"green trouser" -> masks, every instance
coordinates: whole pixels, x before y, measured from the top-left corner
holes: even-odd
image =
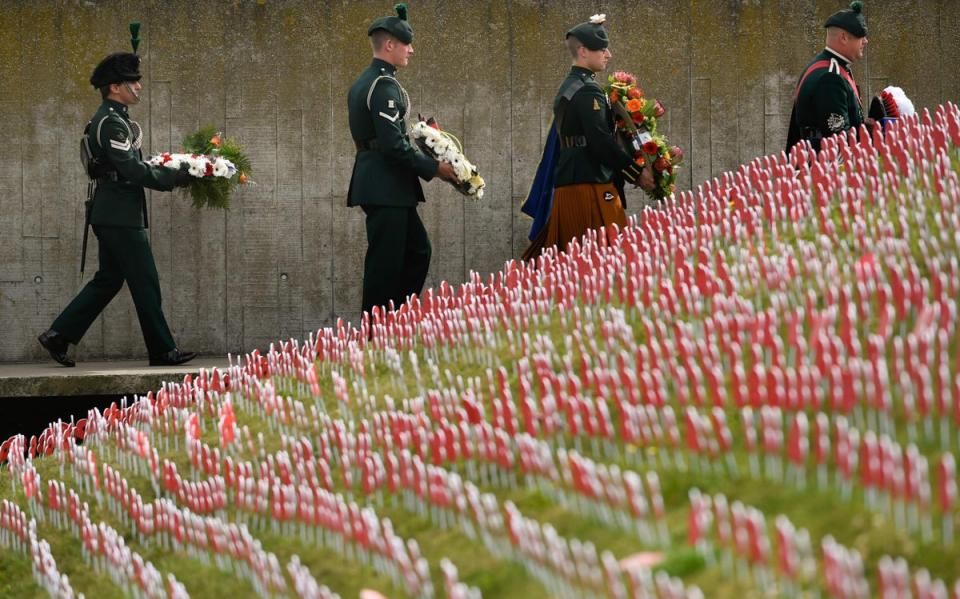
[[[432,251],[428,236],[415,207],[363,206],[366,217],[366,228],[368,244],[364,269],[362,309],[369,312],[375,306],[386,306],[391,299],[396,307],[403,303],[408,295],[421,292],[427,275]]]
[[[98,240],[99,268],[93,278],[55,320],[51,328],[73,344],[78,343],[92,324],[126,282],[133,300],[148,353],[152,357],[161,356],[176,347],[161,308],[161,291],[156,267],[145,229],[129,227],[93,226],[94,232]]]

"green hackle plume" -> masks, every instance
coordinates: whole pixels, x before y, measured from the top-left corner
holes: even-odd
[[[131,43],[134,53],[137,52],[140,41],[141,41],[139,35],[141,24],[137,21],[130,23],[129,27],[131,35]]]
[[[850,9],[857,13],[861,13],[863,8],[863,2],[860,0],[854,0],[850,5]]]
[[[397,3],[394,8],[398,16],[401,20],[406,21],[408,14],[407,8],[408,10],[407,4],[403,3]]]

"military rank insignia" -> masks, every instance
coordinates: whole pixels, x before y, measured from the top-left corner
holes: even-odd
[[[597,100],[595,98],[593,101],[593,110],[597,111],[601,110],[601,106]]]

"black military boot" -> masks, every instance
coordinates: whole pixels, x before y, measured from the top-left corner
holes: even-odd
[[[54,360],[65,367],[75,367],[75,361],[66,356],[70,343],[61,335],[52,329],[48,329],[38,337],[38,341],[49,353]]]
[[[149,362],[149,366],[176,366],[187,362],[195,358],[197,354],[194,352],[187,352],[183,351],[178,348],[174,348],[168,352],[159,356],[151,356]]]

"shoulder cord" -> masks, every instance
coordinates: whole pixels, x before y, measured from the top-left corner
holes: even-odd
[[[409,95],[400,83],[396,78],[388,75],[380,75],[371,84],[367,96],[366,105],[369,111],[371,108],[371,101],[373,92],[378,82],[383,79],[393,80],[401,91],[402,99],[406,107],[406,111],[405,114],[410,114],[411,111]]]

